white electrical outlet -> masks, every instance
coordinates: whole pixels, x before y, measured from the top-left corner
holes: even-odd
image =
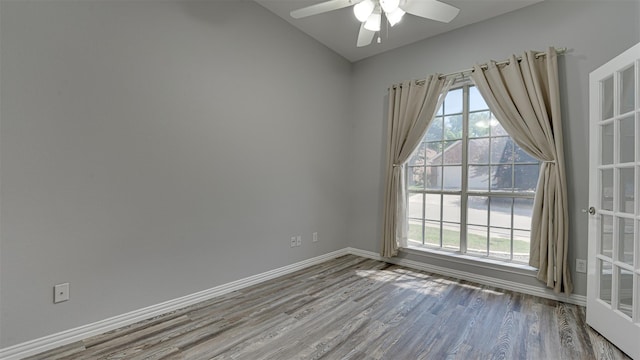
[[[293,247],[297,246],[296,243],[297,245],[297,241],[295,236],[292,236],[291,239],[291,245],[289,246]]]
[[[296,241],[296,246],[301,246],[302,242],[302,237],[299,235],[298,234]]]
[[[586,273],[587,271],[587,263],[585,259],[576,259],[576,272],[581,273]]]
[[[318,234],[317,232],[313,232],[312,236],[312,240],[313,242],[317,242],[318,240]]]
[[[58,303],[63,302],[69,300],[69,287],[70,289],[69,283],[61,283],[63,284],[58,284],[54,286],[54,303]]]

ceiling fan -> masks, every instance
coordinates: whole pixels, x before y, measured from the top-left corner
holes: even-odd
[[[372,41],[376,32],[380,31],[383,14],[387,20],[389,25],[393,26],[399,22],[406,13],[416,16],[447,23],[454,19],[460,11],[455,7],[437,0],[330,0],[299,9],[289,12],[293,18],[298,19],[331,11],[353,6],[354,14],[361,23],[357,41],[357,47],[369,45]]]

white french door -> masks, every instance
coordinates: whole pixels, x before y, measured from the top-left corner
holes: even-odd
[[[590,73],[590,142],[589,199],[591,206],[589,210],[589,237],[587,309],[587,323],[634,359],[640,359],[640,142],[640,43]]]

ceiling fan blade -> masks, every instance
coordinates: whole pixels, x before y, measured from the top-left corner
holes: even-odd
[[[316,4],[299,9],[291,11],[290,13],[291,17],[297,19],[319,14],[343,8],[357,4],[364,0],[330,0]]]
[[[400,8],[406,12],[413,15],[447,23],[454,19],[458,14],[460,10],[457,8],[448,4],[435,0],[405,0],[401,1]]]
[[[364,23],[362,23],[359,32],[357,42],[357,47],[361,47],[369,45],[373,40],[375,33],[374,31],[371,31],[364,28]]]

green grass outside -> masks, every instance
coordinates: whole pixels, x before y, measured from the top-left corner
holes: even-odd
[[[443,243],[443,247],[459,249],[460,237],[460,232],[446,229],[442,229]],[[467,249],[471,250],[486,251],[487,241],[486,237],[473,234],[467,234]],[[489,240],[490,251],[510,253],[510,244],[508,238],[499,238],[495,237]],[[439,246],[440,229],[433,227],[425,227],[425,244],[434,245]],[[422,230],[421,225],[415,224],[409,224],[409,238],[420,242],[422,238]],[[521,253],[529,253],[529,242],[514,239],[513,244],[513,248],[514,254]]]

